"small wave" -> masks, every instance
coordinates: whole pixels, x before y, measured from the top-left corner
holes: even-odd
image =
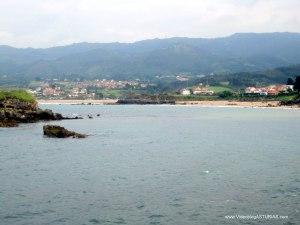
[[[148,218],[152,219],[155,218],[162,218],[166,216],[159,214],[152,214],[154,215],[150,215]]]
[[[184,205],[177,203],[172,203],[174,204],[170,204],[171,206],[176,207],[182,207]]]
[[[55,211],[49,210],[42,210],[44,211],[37,212],[33,212],[27,211],[20,213],[13,214],[4,216],[3,219],[22,219],[35,216],[37,215],[41,215],[54,212]]]
[[[126,224],[125,220],[122,218],[117,218],[116,221],[113,221],[114,224]]]
[[[139,205],[135,208],[140,209],[141,209],[145,207],[145,206],[146,205],[143,204]]]
[[[101,222],[99,220],[95,219],[90,219],[89,222],[95,224],[100,224]]]

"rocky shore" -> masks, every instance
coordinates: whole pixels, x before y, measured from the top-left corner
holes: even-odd
[[[37,102],[25,102],[18,99],[5,99],[0,101],[0,127],[16,127],[20,123],[31,123],[41,121],[59,120],[68,119],[81,119],[78,117],[71,118],[69,117],[65,117],[58,113],[55,113],[50,110],[43,110],[38,107]]]

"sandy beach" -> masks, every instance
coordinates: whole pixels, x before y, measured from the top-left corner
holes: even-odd
[[[259,101],[255,102],[245,101],[231,101],[222,100],[218,101],[176,101],[176,105],[183,105],[191,106],[191,105],[207,107],[251,107],[249,108],[263,107],[290,108],[300,108],[299,106],[281,106],[279,105],[279,101]],[[81,105],[111,105],[116,104],[117,100],[118,99],[106,99],[104,100],[38,100],[39,105],[40,104],[60,104]]]
[[[80,105],[80,104],[87,105],[98,105],[115,104],[117,101],[117,99],[106,99],[96,100],[92,99],[80,100],[73,99],[67,100],[62,99],[59,99],[55,100],[38,100],[38,104],[63,104]]]
[[[190,105],[209,106],[217,106],[222,107],[226,106],[235,107],[283,107],[279,105],[279,101],[269,101],[261,102],[239,101],[224,101],[220,100],[218,101],[177,101],[176,104],[181,105]]]
[[[287,108],[300,109],[300,105],[286,106],[282,106],[279,101],[231,101],[225,101],[219,100],[217,101],[178,101],[177,100],[176,105],[191,105],[207,107],[233,107],[252,108]]]

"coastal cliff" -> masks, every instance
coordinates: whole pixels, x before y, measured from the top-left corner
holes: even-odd
[[[48,109],[44,110],[39,108],[35,99],[27,92],[22,90],[16,91],[0,91],[0,127],[16,127],[20,123],[31,123],[41,121],[57,120],[68,119],[80,119],[78,118],[73,118],[65,117],[58,113],[55,113]]]

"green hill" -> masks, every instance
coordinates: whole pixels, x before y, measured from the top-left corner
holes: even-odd
[[[150,80],[159,75],[171,75],[183,73],[193,76],[212,73],[217,74],[222,74],[259,71],[265,70],[270,68],[281,67],[300,63],[300,33],[246,33],[244,34],[235,34],[229,37],[209,39],[197,38],[176,38],[147,40],[133,43],[109,43],[105,44],[97,43],[82,43],[58,47],[42,49],[35,49],[31,48],[21,49],[14,48],[7,46],[0,46],[0,83],[19,81],[23,79],[31,80],[37,78],[74,78],[82,77],[86,79],[100,78],[127,79],[133,79],[137,78]]]

